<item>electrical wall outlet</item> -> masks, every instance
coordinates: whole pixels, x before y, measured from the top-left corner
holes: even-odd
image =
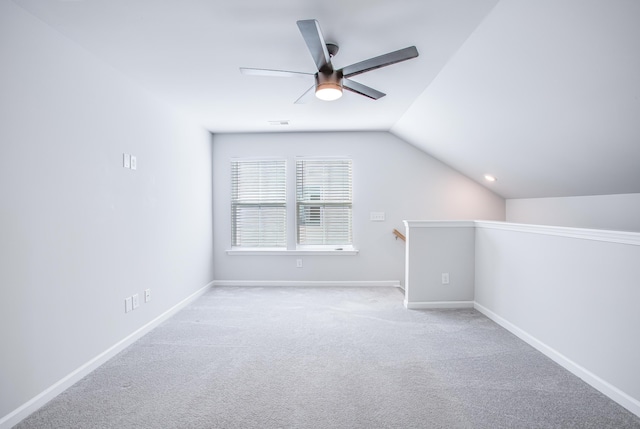
[[[124,153],[123,156],[123,167],[126,168],[130,168],[131,159],[131,155],[129,154]]]
[[[125,300],[125,313],[127,313],[133,310],[132,301],[132,297],[127,297]]]
[[[130,169],[132,170],[136,170],[137,168],[137,157],[133,155],[131,155],[130,158]]]
[[[151,301],[151,289],[146,289],[144,292],[144,302],[147,303]]]
[[[134,294],[132,297],[132,303],[133,309],[137,309],[139,306],[139,296],[138,294]]]
[[[442,273],[442,284],[449,284],[449,273]]]
[[[296,258],[296,267],[299,268],[303,268],[303,260],[302,258],[298,258],[297,260]]]

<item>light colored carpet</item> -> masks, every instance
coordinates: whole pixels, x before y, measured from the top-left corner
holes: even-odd
[[[396,288],[286,288],[215,288],[23,421],[17,428],[492,428],[640,428],[639,419],[474,310],[409,311],[402,307],[402,293]]]

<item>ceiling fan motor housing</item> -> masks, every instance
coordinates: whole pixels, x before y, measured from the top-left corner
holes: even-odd
[[[335,88],[336,86],[343,87],[342,81],[343,75],[340,70],[336,71],[335,70],[331,72],[318,72],[315,77],[316,81],[316,89],[320,89],[326,87],[330,87]]]

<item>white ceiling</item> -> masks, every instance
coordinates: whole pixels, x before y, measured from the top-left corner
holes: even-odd
[[[493,173],[500,180],[487,186],[506,198],[516,198],[629,193],[640,193],[640,0],[324,0],[320,2],[289,0],[224,2],[215,0],[17,0],[16,3],[171,105],[185,112],[212,132],[388,130],[481,183],[484,173]],[[326,39],[341,46],[333,62],[337,68],[415,44],[420,57],[352,78],[388,94],[376,102],[349,92],[337,102],[292,103],[313,84],[313,79],[242,76],[237,68],[246,67],[315,72],[314,64],[296,25],[296,20],[314,18],[319,21]],[[289,120],[289,126],[275,126],[268,121]]]

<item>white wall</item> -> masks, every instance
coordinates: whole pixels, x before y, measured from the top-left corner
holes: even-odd
[[[506,200],[506,218],[507,222],[599,229],[640,232],[640,194],[618,194],[614,195],[581,196],[557,198],[512,199]]]
[[[395,240],[391,230],[403,228],[403,219],[504,219],[504,200],[488,190],[389,133],[381,132],[344,132],[340,133],[326,133],[218,134],[214,136],[213,152],[214,178],[214,257],[217,280],[254,280],[343,281],[404,280],[404,242]],[[292,166],[296,156],[350,156],[353,160],[353,212],[354,244],[360,253],[355,256],[304,256],[304,268],[296,268],[295,259],[301,256],[230,256],[224,251],[231,248],[230,215],[230,181],[229,166],[231,157],[259,157],[276,156],[286,157]],[[368,215],[373,211],[386,213],[386,222],[371,222]],[[293,234],[295,230],[291,215],[289,226]],[[294,214],[293,206],[288,213]]]
[[[213,280],[212,259],[211,134],[178,115],[89,54],[8,1],[0,1],[0,17],[0,223],[0,421],[35,396]],[[124,298],[152,287],[154,300],[131,313],[124,314]],[[122,152],[138,155],[138,171],[122,169]]]
[[[477,222],[476,243],[475,302],[479,309],[635,413],[640,416],[640,344],[638,340],[640,289],[640,233],[611,233],[565,228],[511,225],[493,225],[489,222]]]

